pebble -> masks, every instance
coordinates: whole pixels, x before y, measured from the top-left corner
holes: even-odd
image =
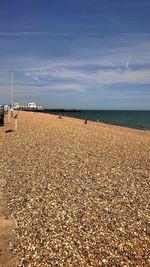
[[[149,192],[149,159],[150,133],[126,128],[88,122],[88,128],[83,126],[83,121],[64,117],[61,121],[56,116],[45,114],[36,113],[20,112],[18,118],[18,131],[6,135],[3,129],[0,129],[0,148],[2,157],[0,159],[0,179],[6,179],[5,194],[9,212],[16,221],[16,243],[9,248],[20,258],[20,267],[73,266],[88,266],[92,267],[99,266],[148,266],[150,258],[149,256],[150,232],[149,208],[148,204],[150,199]]]

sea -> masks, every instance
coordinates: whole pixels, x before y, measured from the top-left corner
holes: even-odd
[[[101,122],[109,124],[122,126],[132,128],[143,130],[150,130],[150,111],[132,111],[114,110],[80,110],[82,111],[70,112],[50,112],[48,113],[55,114],[60,114],[63,116],[71,117],[86,120]]]

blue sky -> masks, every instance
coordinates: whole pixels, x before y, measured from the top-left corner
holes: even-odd
[[[118,0],[78,0],[74,1],[68,0],[0,0],[0,103],[6,103],[10,102],[10,71],[14,70],[14,101],[22,104],[33,101],[46,107],[57,108],[105,109],[150,109],[150,0],[128,0],[124,1]]]

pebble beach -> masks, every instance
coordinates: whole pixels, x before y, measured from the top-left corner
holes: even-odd
[[[132,266],[150,266],[150,132],[103,124],[98,122],[88,122],[86,126],[82,120],[65,117],[61,118],[47,114],[20,111],[18,115],[18,127],[16,131],[4,132],[10,127],[8,121],[4,127],[0,127],[0,178],[6,180],[4,191],[5,204],[7,212],[16,222],[16,227],[12,231],[12,239],[9,243],[9,249],[19,262],[18,267],[44,267],[57,266],[76,267],[121,266],[125,267]]]

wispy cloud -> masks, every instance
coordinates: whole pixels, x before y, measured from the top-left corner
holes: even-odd
[[[79,83],[80,82],[87,84],[89,83],[100,84],[113,84],[118,83],[139,84],[150,84],[150,69],[142,70],[131,70],[128,65],[125,70],[115,69],[104,70],[102,69],[95,71],[89,71],[75,70],[71,70],[63,68],[58,68],[51,70],[30,72],[26,73],[26,75],[39,82],[49,81],[64,80],[66,81],[69,80],[75,81]]]
[[[0,34],[0,36],[64,36],[68,35],[89,36],[102,36],[107,35],[105,32],[105,34],[102,32],[88,32],[90,31],[84,32],[80,32],[74,31],[76,32],[71,31],[67,32],[62,32],[38,31],[4,31],[6,32],[1,31]],[[133,36],[138,37],[142,36],[143,37],[149,37],[150,35],[150,33],[143,33],[139,32],[135,33],[134,32],[129,33],[123,32],[118,32],[114,33],[109,34],[109,35],[118,37],[119,36],[129,36],[129,37]]]
[[[81,35],[81,33],[72,33],[68,32],[70,33],[65,32],[67,33],[63,32],[46,32],[42,31],[44,32],[32,31],[19,31],[17,32],[0,32],[0,36],[17,36],[15,37],[20,36],[30,36],[28,37],[33,36],[59,36],[74,35]],[[88,35],[95,35],[92,33],[87,33],[89,34],[85,34]]]
[[[16,96],[24,99],[33,100],[38,98],[40,103],[41,98],[45,102],[52,101],[46,96],[53,95],[69,95],[71,100],[72,94],[80,96],[76,100],[76,106],[81,95],[82,95],[81,104],[87,103],[97,103],[97,107],[101,98],[101,105],[103,101],[120,101],[120,99],[127,101],[136,99],[140,106],[140,99],[142,102],[142,107],[146,104],[148,109],[150,96],[146,90],[150,85],[150,54],[149,50],[150,44],[150,38],[146,37],[144,40],[136,39],[135,41],[123,43],[124,40],[115,40],[112,45],[107,44],[106,39],[100,47],[97,40],[96,49],[91,51],[91,47],[87,46],[87,52],[84,54],[84,47],[79,47],[76,55],[71,52],[68,56],[59,57],[56,52],[54,57],[51,57],[47,52],[43,55],[37,53],[29,55],[14,53],[9,56],[6,53],[4,58],[0,49],[0,94],[3,98],[10,94],[10,70],[14,69],[14,84]],[[132,88],[141,88],[139,92],[135,90],[132,91]],[[76,99],[72,99],[72,107],[75,100]]]
[[[16,84],[14,85],[14,89],[15,93],[19,95],[22,94],[31,94],[29,93],[42,94],[46,93],[53,91],[58,92],[69,91],[86,92],[86,87],[83,85],[76,83],[69,83],[61,82],[57,82],[55,83],[46,85],[38,86],[35,84]],[[0,83],[0,95],[8,95],[10,94],[10,90],[9,86],[5,85],[6,84],[2,85]]]
[[[95,74],[94,77],[98,79],[96,80],[100,83],[109,84],[121,83],[136,84],[150,84],[150,70],[131,70],[133,71],[128,70],[126,71],[100,71]]]
[[[43,85],[43,90],[46,91],[50,91],[54,90],[55,91],[73,91],[86,92],[86,87],[83,85],[76,83],[67,83],[63,82],[65,83],[61,82],[63,83],[56,82],[56,83],[49,85]]]
[[[36,52],[36,44],[34,43],[35,48],[33,51],[32,55],[24,54],[13,51],[13,54],[3,56],[2,49],[0,49],[0,54],[1,58],[0,63],[0,69],[7,70],[13,69],[19,71],[46,70],[58,67],[59,68],[66,68],[81,67],[85,68],[89,66],[97,65],[97,67],[106,68],[136,68],[137,66],[140,68],[146,67],[150,67],[150,38],[144,38],[137,37],[133,42],[133,37],[127,41],[128,38],[118,39],[112,41],[109,37],[104,39],[101,45],[101,39],[94,39],[93,42],[95,45],[89,47],[84,43],[79,42],[78,51],[67,56],[57,56],[57,53],[55,53],[55,57],[49,56],[49,47],[47,47],[46,55],[41,54],[43,50],[37,53]],[[13,44],[20,49],[23,44],[17,43]],[[11,38],[8,46],[11,47]],[[27,52],[25,45],[24,52]],[[87,38],[87,44],[89,41]],[[59,47],[55,48],[59,50]],[[27,45],[28,48],[28,42]]]
[[[40,79],[47,79],[48,77],[49,81],[51,79],[68,80],[76,80],[78,81],[85,80],[86,75],[88,74],[84,73],[80,72],[82,71],[72,70],[71,68],[55,67],[53,65],[53,68],[49,70],[48,68],[47,70],[35,71],[27,72],[26,75],[31,77],[36,80],[39,79],[40,82]]]

